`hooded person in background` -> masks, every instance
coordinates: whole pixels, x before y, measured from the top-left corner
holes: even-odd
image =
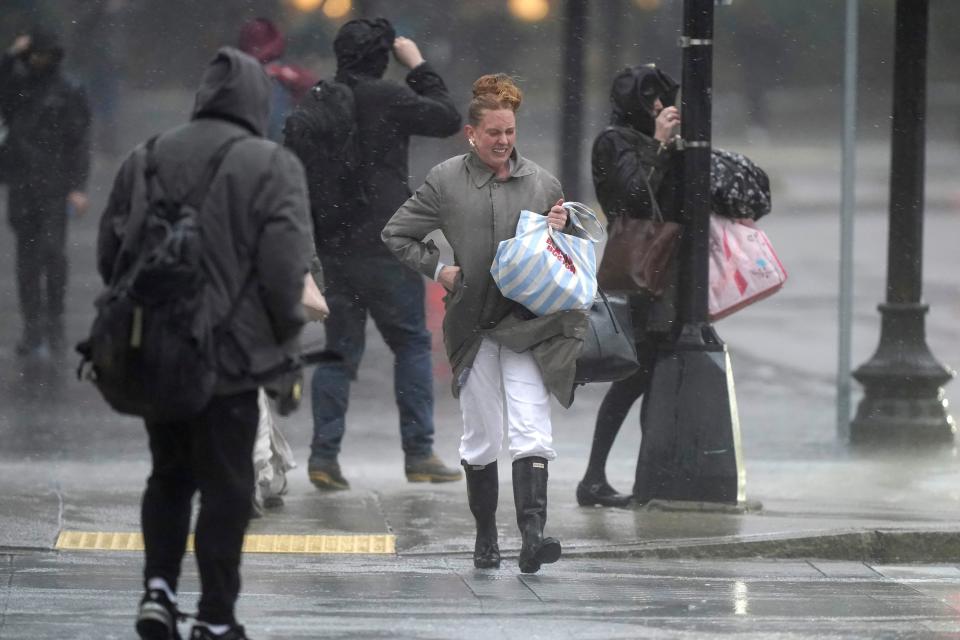
[[[247,21],[241,28],[237,48],[258,60],[272,81],[272,88],[270,100],[270,114],[267,132],[267,138],[281,143],[283,135],[283,125],[288,115],[317,81],[315,75],[305,68],[282,61],[286,46],[285,38],[276,25],[268,19],[260,17]]]
[[[680,112],[674,104],[679,86],[673,79],[653,65],[643,65],[624,69],[615,76],[610,93],[612,106],[611,123],[595,140],[592,152],[592,174],[597,197],[610,223],[619,216],[647,219],[656,217],[658,210],[666,221],[675,220],[679,212],[674,199],[677,155],[674,134],[680,123]],[[616,436],[634,402],[649,389],[659,344],[671,339],[675,315],[674,300],[676,287],[671,285],[658,301],[645,294],[630,295],[631,318],[640,368],[633,375],[611,385],[599,408],[587,470],[576,491],[577,502],[582,506],[627,506],[632,495],[618,493],[607,481],[605,473],[606,462]],[[670,280],[677,279],[674,263]]]
[[[23,322],[23,334],[15,349],[20,356],[42,354],[46,346],[54,356],[64,356],[64,307],[68,270],[66,251],[67,215],[68,205],[78,216],[88,208],[85,189],[90,163],[90,112],[84,91],[63,76],[60,68],[65,52],[55,34],[38,29],[27,35],[19,36],[0,61],[0,113],[6,132],[5,140],[0,140],[0,181],[9,184],[9,222],[16,237],[16,264],[18,291]]]
[[[336,81],[350,87],[354,99],[360,160],[353,180],[363,189],[362,205],[358,201],[327,204],[348,209],[348,221],[335,248],[321,252],[330,315],[325,324],[327,349],[342,356],[345,361],[318,365],[311,380],[314,430],[308,469],[310,479],[320,490],[341,490],[350,488],[337,462],[343,436],[351,380],[355,378],[364,350],[365,329],[368,314],[395,355],[394,389],[399,415],[406,476],[409,482],[440,482],[461,480],[461,470],[445,466],[433,452],[433,390],[431,337],[425,326],[425,287],[422,276],[402,266],[379,239],[382,228],[400,205],[411,195],[408,180],[408,149],[411,135],[446,137],[457,133],[462,121],[442,79],[424,59],[414,41],[396,35],[389,21],[381,18],[348,21],[340,29],[333,44],[337,62]],[[382,78],[392,52],[400,64],[409,69],[405,86]]]
[[[204,243],[201,263],[206,284],[206,312],[219,337],[215,345],[217,382],[212,400],[195,417],[168,423],[146,422],[152,465],[142,503],[142,525],[145,549],[144,592],[135,626],[142,639],[179,640],[176,591],[190,526],[192,495],[201,493],[194,542],[201,586],[198,615],[190,640],[245,640],[246,634],[235,618],[235,604],[239,594],[241,550],[250,514],[254,482],[253,447],[259,419],[258,390],[292,368],[299,354],[299,334],[306,320],[301,302],[304,280],[313,255],[305,176],[300,162],[288,150],[264,138],[268,118],[270,80],[254,58],[225,46],[207,67],[197,93],[192,121],[161,134],[152,144],[156,178],[168,200],[180,203],[192,193],[212,162],[222,157],[197,217],[203,237],[216,240]],[[111,283],[118,254],[136,253],[139,248],[124,245],[139,208],[147,206],[143,186],[149,150],[140,144],[121,165],[100,223],[97,266],[104,283]]]

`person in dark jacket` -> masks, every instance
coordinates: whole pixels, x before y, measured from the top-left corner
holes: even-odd
[[[398,407],[406,476],[409,482],[439,482],[460,480],[461,470],[445,466],[433,452],[433,384],[431,362],[431,337],[425,326],[425,287],[422,276],[403,267],[381,242],[380,233],[389,218],[411,194],[408,182],[408,148],[411,135],[445,137],[457,133],[462,121],[442,79],[424,59],[414,41],[397,36],[387,19],[355,19],[341,26],[333,44],[338,66],[335,80],[352,88],[361,155],[356,179],[363,189],[365,205],[354,207],[346,233],[334,250],[321,254],[330,315],[325,324],[328,349],[343,356],[344,362],[318,365],[311,380],[314,430],[308,469],[310,479],[320,490],[340,490],[350,488],[337,462],[344,432],[350,385],[362,358],[367,317],[371,317],[394,355],[394,391]],[[400,64],[410,69],[405,86],[383,79],[391,50]]]
[[[60,67],[65,52],[56,35],[37,28],[31,34],[18,37],[0,61],[0,115],[7,131],[6,139],[0,143],[0,181],[9,184],[9,222],[16,237],[16,264],[18,292],[23,323],[23,334],[15,349],[18,355],[42,354],[45,344],[54,355],[62,356],[64,348],[64,304],[68,272],[66,242],[68,206],[79,215],[87,209],[85,189],[90,163],[90,113],[84,90],[62,76]]]
[[[233,613],[240,586],[239,568],[243,538],[250,515],[254,485],[253,450],[258,421],[258,385],[269,386],[272,375],[289,370],[299,349],[298,336],[306,319],[301,303],[304,280],[313,254],[305,177],[301,164],[288,150],[264,138],[268,119],[270,82],[258,61],[234,48],[222,48],[206,69],[198,92],[191,122],[161,134],[153,144],[159,180],[170,200],[183,201],[217,150],[229,139],[237,138],[225,155],[198,217],[205,243],[202,263],[206,279],[208,308],[215,326],[230,318],[222,333],[233,337],[229,344],[216,344],[218,380],[214,397],[196,417],[174,423],[146,424],[153,465],[143,498],[142,523],[146,553],[144,573],[146,591],[141,603],[136,626],[141,638],[176,638],[176,591],[190,523],[192,495],[200,490],[200,510],[196,526],[195,545],[201,583],[199,609],[191,640],[246,638]],[[100,223],[97,266],[105,283],[110,281],[116,258],[133,208],[146,205],[142,189],[146,150],[141,144],[121,166]]]
[[[621,216],[650,219],[659,211],[665,220],[674,220],[678,212],[673,202],[676,151],[674,133],[680,122],[680,111],[674,106],[678,85],[671,77],[651,64],[624,69],[615,77],[611,91],[612,112],[611,123],[595,140],[592,153],[592,174],[597,197],[609,221]],[[640,368],[632,376],[611,385],[599,408],[588,466],[576,492],[578,503],[583,506],[625,506],[631,501],[631,495],[618,493],[606,480],[605,466],[612,445],[628,412],[638,398],[646,393],[651,380],[658,345],[670,338],[675,314],[672,300],[676,287],[670,287],[661,300],[653,301],[641,294],[631,296],[630,306]]]

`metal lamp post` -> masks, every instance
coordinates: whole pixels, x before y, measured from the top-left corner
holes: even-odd
[[[678,307],[681,335],[670,350],[659,355],[642,415],[644,428],[634,490],[635,499],[644,502],[655,499],[736,503],[744,501],[745,477],[742,462],[736,398],[730,361],[725,345],[709,322],[708,305],[712,65],[714,0],[685,0],[683,13],[682,134],[681,198],[684,239],[680,254],[680,297]]]
[[[561,157],[560,179],[566,193],[574,199],[581,193],[581,172],[580,168],[583,130],[584,88],[584,51],[587,26],[587,14],[588,8],[586,0],[566,0],[564,20],[564,47],[563,74],[561,83],[562,99],[562,114],[560,126]]]
[[[879,305],[881,328],[879,345],[873,357],[854,372],[853,377],[863,385],[865,393],[850,428],[850,441],[854,444],[933,444],[953,442],[956,426],[948,412],[943,387],[954,374],[935,359],[926,343],[924,318],[929,306],[921,302],[925,151],[926,71],[928,12],[928,0],[897,0],[896,15],[892,139],[886,302]]]

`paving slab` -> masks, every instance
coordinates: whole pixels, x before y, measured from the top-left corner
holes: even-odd
[[[884,565],[863,576],[832,577],[828,574],[851,574],[851,563],[768,561],[567,560],[533,576],[519,576],[513,568],[477,572],[464,560],[445,558],[271,558],[249,556],[244,563],[244,590],[237,612],[255,638],[535,638],[715,638],[735,634],[750,638],[913,638],[960,633],[957,604],[960,576],[955,565],[913,566],[905,578],[894,576],[898,568]],[[0,593],[6,611],[0,622],[0,638],[128,638],[139,593],[138,561],[124,553],[36,553],[4,556],[0,574],[7,576]],[[192,562],[186,564],[180,592],[183,608],[190,609],[197,594],[197,578]]]

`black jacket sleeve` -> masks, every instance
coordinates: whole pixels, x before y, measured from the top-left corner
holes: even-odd
[[[13,106],[13,100],[20,89],[20,85],[14,76],[14,65],[16,58],[8,53],[4,53],[0,59],[0,112],[6,117],[8,117]]]
[[[595,142],[592,154],[592,170],[597,197],[609,218],[624,215],[639,218],[650,218],[654,217],[655,197],[648,178],[649,167],[645,166],[639,148],[629,144],[614,132],[609,131],[601,134]]]
[[[64,167],[65,179],[71,191],[84,191],[89,174],[90,164],[90,139],[91,117],[88,101],[83,88],[75,87],[70,90],[70,97],[63,115],[64,135],[63,147],[65,155]]]
[[[270,320],[277,343],[282,344],[297,336],[306,320],[301,302],[305,275],[309,270],[314,254],[306,182],[302,165],[292,153],[285,149],[278,147],[271,162],[271,171],[265,178],[255,202],[261,227],[256,252],[256,272],[259,276],[260,294]]]
[[[437,137],[445,137],[455,134],[461,126],[461,117],[442,79],[426,61],[413,69],[408,74],[406,80],[409,89],[401,88],[393,98],[389,110],[389,114],[407,134]]]

